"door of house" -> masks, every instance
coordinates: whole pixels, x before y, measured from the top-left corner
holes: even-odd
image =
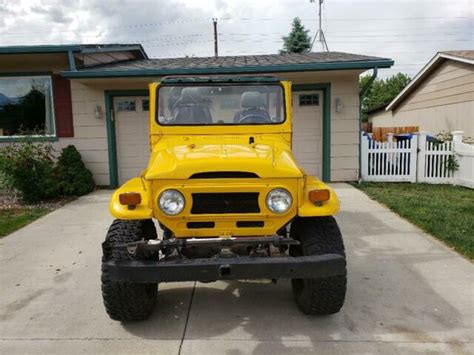
[[[150,155],[148,112],[148,97],[136,97],[118,97],[114,98],[114,116],[116,132],[118,173],[119,185],[134,177],[137,177],[143,169],[147,167]]]
[[[322,178],[322,115],[323,95],[322,91],[299,91],[292,93],[293,129],[293,152],[298,162],[308,174]]]

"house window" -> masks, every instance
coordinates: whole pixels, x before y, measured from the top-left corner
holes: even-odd
[[[142,111],[149,111],[149,99],[142,99]]]
[[[41,135],[55,135],[55,130],[52,100],[52,86],[51,77],[47,76],[17,76],[13,77],[0,77],[0,136]]]
[[[119,100],[117,104],[117,111],[136,111],[136,101],[134,100]]]
[[[319,106],[319,94],[300,94],[299,97],[299,106]]]

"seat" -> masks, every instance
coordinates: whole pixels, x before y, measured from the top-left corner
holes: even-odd
[[[181,93],[181,96],[175,106],[175,116],[173,124],[187,125],[186,124],[192,125],[197,124],[212,124],[212,117],[208,105],[200,93],[198,88],[184,88]]]
[[[257,118],[260,120],[266,120],[270,122],[270,116],[266,108],[265,101],[263,95],[259,92],[253,91],[249,91],[243,93],[241,97],[241,110],[237,112],[234,116],[234,123],[238,123],[247,118],[249,118],[249,123],[252,123],[252,117]]]

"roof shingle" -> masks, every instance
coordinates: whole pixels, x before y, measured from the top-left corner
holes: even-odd
[[[185,69],[228,68],[240,68],[252,66],[269,66],[295,64],[328,63],[360,62],[387,60],[391,59],[339,52],[312,52],[310,53],[302,53],[259,55],[235,56],[209,57],[195,57],[152,59],[136,60],[110,64],[87,68],[88,71],[106,71],[111,70],[115,71],[128,70],[162,70]]]

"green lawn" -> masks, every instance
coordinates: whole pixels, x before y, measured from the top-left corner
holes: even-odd
[[[474,190],[457,186],[445,185],[416,184],[402,183],[363,183],[353,185],[360,189],[373,199],[387,206],[392,210],[430,234],[441,240],[454,249],[469,258],[474,260]]]
[[[0,237],[5,236],[22,227],[28,224],[42,216],[46,214],[51,211],[48,209],[39,207],[30,209],[22,208],[12,209],[0,210]]]

